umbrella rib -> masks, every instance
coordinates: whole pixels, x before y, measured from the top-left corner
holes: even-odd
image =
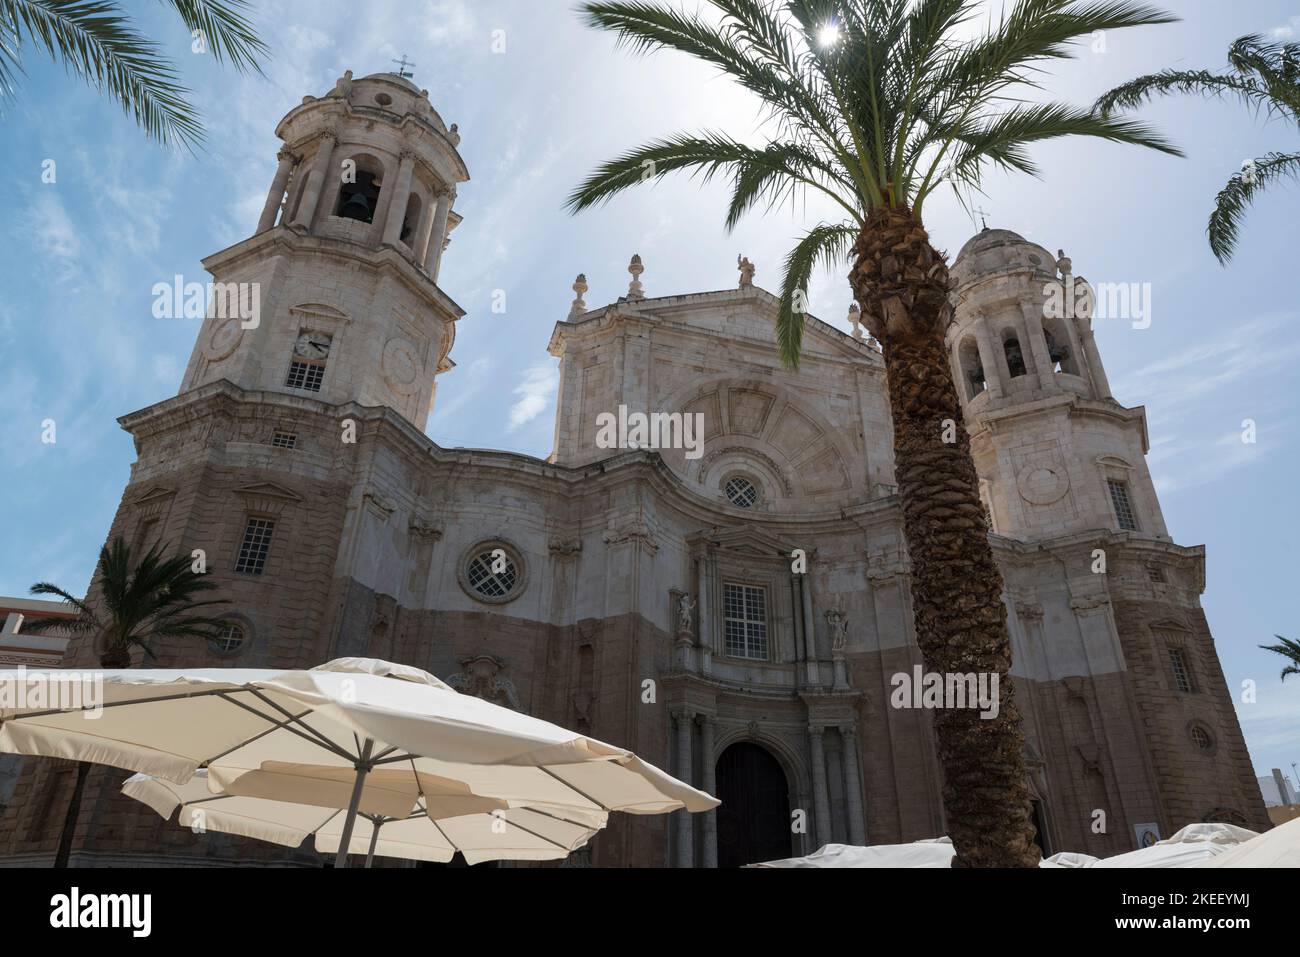
[[[564,850],[568,853],[571,853],[571,849],[541,834],[531,830],[523,825],[505,818],[504,818],[510,826],[515,827],[559,849]],[[522,808],[528,810],[533,810],[530,808]]]
[[[300,726],[311,733],[311,739],[326,749],[355,762],[358,756],[346,752],[344,748],[331,740],[325,735],[305,722],[301,716],[296,716],[266,697],[258,689],[253,689],[252,693],[267,705],[289,718],[291,722]],[[305,737],[301,732],[286,726],[286,729]],[[310,709],[303,714],[312,713]]]
[[[611,812],[615,810],[587,794],[580,789],[560,777],[545,766],[537,765],[539,769],[582,797],[591,802],[604,811]]]
[[[284,730],[350,761],[354,760],[353,756],[327,739],[319,736],[307,725],[303,725],[313,732],[313,736],[306,734],[291,725],[295,723],[303,724],[300,719],[290,714],[287,721],[277,722],[274,718],[233,699],[222,697],[227,701],[266,721],[271,722],[273,726],[262,733],[238,743],[226,751],[207,760],[204,765],[224,757],[277,730]]]
[[[157,697],[134,699],[122,701],[102,703],[96,706],[88,705],[81,708],[65,709],[48,709],[44,711],[32,712],[0,719],[0,723],[7,722],[21,723],[30,719],[88,711],[106,709],[124,706],[167,702],[191,698],[213,696],[223,696],[233,691],[248,690],[242,687],[232,689],[226,688],[206,691],[182,693]]]

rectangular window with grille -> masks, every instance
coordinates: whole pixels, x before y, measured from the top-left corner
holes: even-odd
[[[243,539],[235,566],[236,573],[252,575],[262,575],[268,555],[275,523],[267,519],[250,518],[247,523]]]
[[[1170,648],[1169,652],[1176,690],[1189,693],[1194,691],[1194,684],[1192,678],[1192,674],[1186,650],[1182,648]]]
[[[768,660],[766,601],[766,590],[761,587],[729,583],[724,583],[724,641],[725,651],[728,656],[758,660]]]
[[[1107,483],[1117,520],[1121,529],[1128,530],[1139,530],[1132,504],[1127,482],[1116,480],[1108,480]]]
[[[273,447],[287,449],[292,449],[296,448],[296,441],[297,437],[295,433],[277,430],[273,434],[271,443]]]
[[[296,359],[291,364],[286,383],[287,388],[300,389],[313,392],[319,392],[322,384],[325,368],[324,364],[311,363]]]

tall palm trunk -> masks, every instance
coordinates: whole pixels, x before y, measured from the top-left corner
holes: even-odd
[[[905,208],[873,211],[855,246],[851,284],[869,329],[882,344],[894,427],[895,464],[908,548],[913,561],[912,587],[918,643],[927,673],[999,675],[998,717],[985,721],[976,707],[938,709],[934,719],[944,776],[943,799],[955,851],[954,866],[1035,866],[1039,857],[1033,834],[1019,718],[1010,677],[1011,652],[1002,597],[1003,582],[988,540],[988,528],[978,491],[977,476],[943,339],[951,317],[946,259],[931,246],[923,225]]]

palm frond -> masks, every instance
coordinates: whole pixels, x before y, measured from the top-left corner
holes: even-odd
[[[229,61],[240,72],[255,72],[262,74],[260,59],[270,52],[243,13],[250,7],[246,0],[165,0],[175,9],[189,31],[200,31],[207,41],[214,57],[219,62]]]
[[[1270,94],[1251,79],[1231,74],[1215,74],[1208,71],[1184,71],[1166,70],[1157,73],[1139,77],[1108,91],[1097,99],[1093,109],[1103,116],[1119,110],[1134,109],[1162,95],[1179,94],[1194,94],[1212,97],[1234,96],[1251,105],[1267,105]]]
[[[850,224],[830,224],[822,223],[809,232],[787,256],[776,328],[778,351],[782,361],[788,368],[797,369],[801,356],[810,278],[817,266],[832,267],[845,264],[847,252],[857,234],[858,226]]]
[[[1260,648],[1280,655],[1292,663],[1282,669],[1281,676],[1282,681],[1291,674],[1300,674],[1300,641],[1285,638],[1280,635],[1275,635],[1279,643],[1275,645],[1261,645]]]
[[[112,96],[147,134],[165,145],[180,144],[192,149],[202,142],[203,127],[193,106],[187,101],[189,91],[180,85],[175,69],[156,44],[133,29],[116,4],[105,0],[2,0],[0,17],[11,25],[10,41],[18,47],[28,40],[92,86]]]
[[[1253,161],[1251,171],[1234,174],[1216,197],[1215,207],[1209,218],[1207,233],[1212,252],[1224,266],[1232,259],[1239,236],[1241,223],[1248,208],[1257,196],[1270,184],[1280,179],[1300,177],[1300,153],[1292,154],[1270,153]]]

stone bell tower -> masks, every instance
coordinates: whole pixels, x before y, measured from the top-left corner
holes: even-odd
[[[455,322],[463,313],[437,285],[442,255],[460,218],[453,210],[457,185],[470,178],[457,149],[460,137],[455,124],[448,129],[423,92],[402,75],[378,74],[354,80],[349,70],[325,97],[308,96],[281,121],[275,133],[285,142],[255,235],[204,260],[214,279],[212,301],[186,371],[181,393],[224,379],[246,390],[288,392],[336,405],[348,402],[393,408],[422,430],[431,410],[436,375],[449,369]]]
[[[995,533],[1023,540],[1039,540],[1101,528],[1169,540],[1165,524],[1145,460],[1148,444],[1144,409],[1122,407],[1113,397],[1093,334],[1091,308],[1083,278],[1073,276],[1071,261],[1006,230],[984,229],[963,247],[953,265],[955,310],[947,341],[955,378],[963,402],[984,498]]]

